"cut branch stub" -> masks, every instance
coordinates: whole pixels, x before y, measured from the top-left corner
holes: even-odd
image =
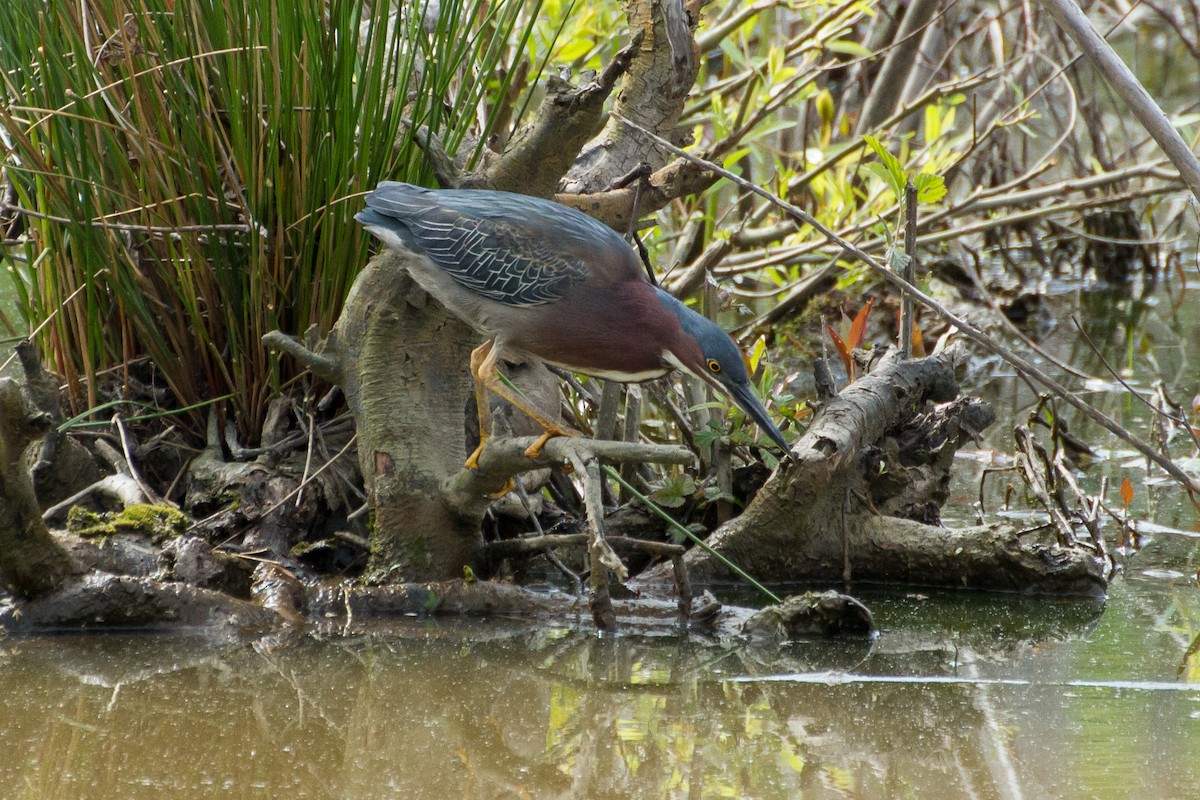
[[[615,101],[614,111],[657,133],[673,138],[688,94],[696,79],[700,63],[692,33],[699,4],[668,0],[627,0],[625,9],[630,28],[640,39]],[[643,139],[634,136],[618,121],[610,119],[602,132],[585,146],[563,181],[562,191],[573,194],[599,194],[638,163],[647,163],[655,170],[665,166],[664,154]]]
[[[606,69],[593,79],[579,86],[573,86],[563,78],[551,73],[546,80],[546,96],[532,119],[515,133],[501,155],[488,159],[481,171],[463,176],[453,183],[460,188],[487,188],[545,197],[551,196],[578,153],[600,124],[604,106],[619,76],[627,70],[640,41],[640,35],[615,56]]]

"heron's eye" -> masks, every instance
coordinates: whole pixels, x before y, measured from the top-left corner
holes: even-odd
[[[722,369],[721,364],[717,360],[713,359],[707,359],[707,366],[710,371],[715,374],[720,373]]]

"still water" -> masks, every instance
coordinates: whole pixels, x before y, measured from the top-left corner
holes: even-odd
[[[881,626],[879,639],[794,642],[779,647],[680,637],[601,636],[574,625],[547,631],[516,621],[403,620],[373,631],[232,642],[181,636],[119,634],[0,640],[0,743],[0,798],[499,798],[1192,798],[1200,796],[1200,655],[1189,655],[1200,631],[1198,512],[1172,486],[1146,480],[1144,463],[1094,427],[1077,420],[1071,429],[1099,450],[1084,479],[1094,488],[1103,475],[1114,489],[1125,476],[1135,485],[1134,515],[1157,523],[1114,580],[1106,603],[923,592],[860,593]],[[1151,363],[1185,401],[1200,391],[1200,369],[1188,358],[1200,340],[1200,295],[1183,302],[1143,306],[1118,299],[1086,312],[1094,338],[1133,366],[1124,376],[1143,389],[1154,376],[1135,367]],[[946,521],[970,524],[983,468],[999,464],[1033,399],[1025,386],[986,364],[967,381],[995,401],[1001,421],[977,450],[964,455]],[[1087,399],[1144,431],[1147,412],[1111,380],[1086,383]],[[1071,331],[1045,339],[1066,360],[1103,375]],[[989,513],[1001,508],[1006,476],[987,481]]]
[[[0,657],[0,729],[7,757],[0,762],[0,790],[6,798],[538,798],[719,797],[776,798],[966,797],[989,798],[1191,798],[1200,782],[1200,672],[1182,660],[1200,612],[1195,590],[1186,580],[1131,574],[1116,584],[1107,608],[1093,603],[1055,603],[947,595],[868,596],[884,632],[876,642],[802,642],[768,647],[675,638],[602,637],[590,632],[532,630],[512,621],[438,623],[413,620],[361,637],[225,644],[179,637],[119,635],[7,641]]]

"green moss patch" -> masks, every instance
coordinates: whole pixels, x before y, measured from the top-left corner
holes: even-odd
[[[128,507],[119,512],[98,513],[79,506],[72,507],[68,513],[67,524],[68,530],[83,538],[101,538],[120,533],[142,534],[158,543],[179,535],[185,531],[189,522],[188,517],[182,512],[170,506],[149,504],[136,504]]]

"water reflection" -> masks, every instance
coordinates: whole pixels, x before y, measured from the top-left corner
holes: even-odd
[[[308,798],[953,797],[1067,796],[1085,787],[1102,797],[1126,797],[1117,766],[1165,788],[1193,786],[1200,775],[1194,715],[1200,715],[1200,695],[1192,691],[1153,692],[1149,685],[1066,685],[1055,682],[1055,648],[1097,634],[1095,605],[1050,606],[969,599],[929,602],[898,596],[874,599],[888,625],[877,643],[826,641],[767,647],[673,638],[602,637],[586,632],[533,630],[502,622],[428,623],[413,621],[357,638],[214,646],[210,641],[148,636],[69,637],[6,642],[0,661],[0,728],[10,756],[0,766],[2,796],[33,798],[290,797]],[[1099,768],[1114,783],[1092,786]]]

